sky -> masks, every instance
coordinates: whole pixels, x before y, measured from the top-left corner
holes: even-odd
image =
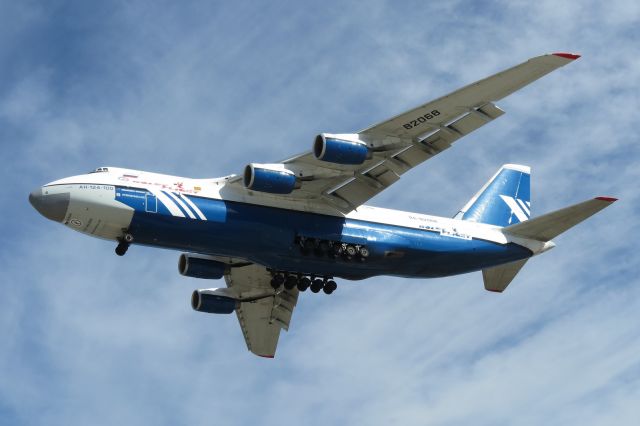
[[[640,5],[637,1],[413,1],[323,2],[21,1],[0,0],[0,138],[3,219],[0,223],[0,425],[347,424],[386,425],[537,425],[542,424],[635,425],[640,417],[640,285],[639,217]],[[442,279],[418,280],[382,277],[354,283],[342,280],[333,296],[302,293],[288,333],[282,333],[275,360],[258,358],[248,352],[235,317],[198,314],[189,305],[191,290],[213,285],[177,274],[178,252],[133,246],[122,259],[114,255],[112,243],[87,237],[41,217],[27,202],[28,193],[46,182],[110,165],[192,177],[214,177],[240,172],[246,163],[276,161],[309,149],[316,134],[353,132],[534,56],[557,51],[582,53],[583,57],[498,103],[508,113],[402,177],[401,181],[371,201],[372,205],[452,217],[502,163],[531,165],[533,216],[596,196],[615,196],[621,201],[556,240],[557,248],[529,262],[503,295],[485,292],[480,272]]]

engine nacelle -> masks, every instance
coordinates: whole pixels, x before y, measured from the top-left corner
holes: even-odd
[[[181,275],[195,278],[212,279],[218,279],[222,278],[228,265],[205,257],[189,254],[182,254],[179,259],[178,269]]]
[[[296,188],[297,182],[296,175],[291,171],[286,169],[280,164],[261,164],[251,163],[245,167],[244,174],[244,186],[248,189],[256,191],[277,194],[289,194]]]
[[[204,289],[194,290],[191,299],[191,305],[193,309],[199,312],[202,312],[218,314],[228,314],[233,313],[238,306],[240,302],[226,294],[228,289]]]
[[[357,140],[347,140],[338,138],[333,135],[323,133],[316,137],[313,147],[314,156],[319,160],[334,163],[348,165],[360,165],[366,160],[369,154],[369,150],[366,144]]]

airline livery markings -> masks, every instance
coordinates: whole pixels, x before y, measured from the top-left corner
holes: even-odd
[[[411,129],[416,127],[440,115],[440,112],[437,110],[432,110],[432,111],[406,123],[402,125],[406,129]]]

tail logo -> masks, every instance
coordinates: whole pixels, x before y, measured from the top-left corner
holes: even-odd
[[[506,204],[511,210],[512,215],[515,215],[519,222],[522,222],[528,220],[530,216],[530,202],[504,195],[500,195],[500,197]],[[511,224],[511,218],[510,221]]]

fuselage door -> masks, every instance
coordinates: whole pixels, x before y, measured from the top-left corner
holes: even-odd
[[[146,212],[155,213],[157,213],[157,198],[154,194],[150,193],[146,193],[145,198],[145,208]]]

